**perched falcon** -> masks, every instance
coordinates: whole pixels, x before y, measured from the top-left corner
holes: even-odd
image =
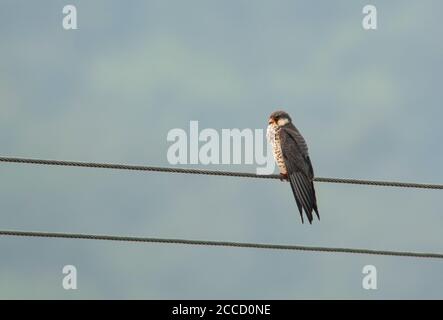
[[[317,206],[315,191],[313,183],[314,174],[311,162],[309,157],[307,145],[303,137],[298,130],[292,123],[290,116],[284,111],[276,111],[270,114],[267,131],[267,138],[273,148],[273,152],[275,160],[279,168],[282,179],[289,180],[301,217],[302,223],[304,222],[303,217],[303,210],[311,224],[314,217],[312,213],[314,210],[319,220],[320,218]]]

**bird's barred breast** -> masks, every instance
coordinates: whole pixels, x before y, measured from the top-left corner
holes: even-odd
[[[279,132],[280,128],[276,124],[272,124],[268,126],[268,128],[267,133],[269,141],[272,145],[273,149],[273,154],[276,162],[279,168],[281,174],[287,174],[287,169],[284,160],[281,147],[281,144]]]

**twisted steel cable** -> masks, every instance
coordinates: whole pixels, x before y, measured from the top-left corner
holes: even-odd
[[[175,244],[207,246],[229,247],[263,249],[284,250],[341,253],[360,254],[394,256],[424,258],[434,258],[443,259],[443,254],[437,253],[414,252],[406,251],[395,251],[349,248],[318,247],[312,246],[289,245],[254,243],[199,240],[176,239],[166,238],[155,238],[91,234],[23,231],[0,230],[0,236],[32,237],[95,240],[151,243]],[[0,157],[0,162],[9,163],[34,164],[41,165],[108,169],[142,171],[209,175],[268,179],[280,179],[280,175],[260,175],[252,173],[197,169],[149,166],[103,163],[53,160],[22,158],[12,157]],[[432,184],[366,180],[334,178],[325,178],[317,177],[313,180],[317,182],[334,183],[355,184],[377,186],[401,187],[408,188],[443,189],[443,185],[437,184]]]
[[[79,167],[122,170],[144,171],[173,173],[192,174],[237,177],[251,178],[272,179],[280,179],[280,175],[261,175],[253,173],[198,169],[185,168],[163,167],[106,163],[67,161],[23,158],[9,157],[0,157],[0,162],[9,163],[31,164],[55,166]],[[317,177],[313,180],[317,182],[332,183],[351,184],[377,186],[411,188],[434,189],[443,189],[443,184],[435,184],[415,183],[405,182],[385,181],[365,180],[355,179],[333,178]]]
[[[47,232],[25,231],[0,230],[0,236],[32,237],[47,238],[54,238],[77,239],[111,241],[148,243],[176,244],[200,246],[228,247],[262,249],[318,252],[335,253],[364,254],[371,255],[395,256],[404,257],[443,259],[443,254],[439,253],[412,252],[408,251],[395,251],[349,248],[320,247],[312,246],[272,244],[258,243],[235,242],[200,240],[174,239],[168,238],[152,238],[146,237],[124,236],[93,234],[65,233]]]

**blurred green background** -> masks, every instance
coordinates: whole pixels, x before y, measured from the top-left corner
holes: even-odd
[[[198,120],[201,128],[266,128],[268,114],[279,107],[287,110],[307,140],[317,176],[442,183],[442,85],[443,61],[441,1],[371,1],[378,9],[378,31],[365,31],[361,26],[365,1],[249,1],[243,0],[193,1],[48,1],[0,0],[0,155],[7,156],[168,166],[166,135],[171,128],[188,128],[190,120]],[[326,184],[316,184],[322,221],[302,226],[289,186],[278,181],[48,167],[0,164],[0,229],[37,230],[310,245],[357,247],[392,250],[443,251],[441,191]],[[443,264],[438,260],[239,249],[0,237],[0,299],[35,298],[45,299],[110,298],[192,299],[205,298],[245,299],[346,298],[443,298]],[[369,291],[362,289],[362,267],[368,263],[378,267],[378,290]],[[62,289],[62,268],[71,263],[78,269],[78,291]],[[63,5],[76,4],[79,30],[67,31],[62,28]],[[210,166],[210,168],[255,172],[254,165]]]

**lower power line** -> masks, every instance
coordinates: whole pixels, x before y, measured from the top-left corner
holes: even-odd
[[[45,238],[56,238],[75,239],[92,240],[113,241],[128,242],[151,243],[176,244],[185,245],[205,246],[228,247],[260,249],[281,250],[287,250],[311,252],[341,253],[358,254],[377,255],[407,257],[443,259],[443,254],[439,253],[427,253],[421,252],[399,251],[376,250],[368,249],[346,248],[326,247],[291,245],[257,243],[235,242],[220,241],[198,240],[141,237],[91,234],[68,233],[52,232],[20,231],[4,230],[0,230],[0,236],[32,237]]]

